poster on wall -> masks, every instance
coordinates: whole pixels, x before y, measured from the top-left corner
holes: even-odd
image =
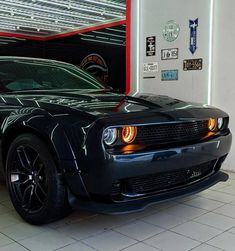
[[[147,37],[146,40],[146,56],[155,56],[156,54],[156,37],[154,36],[150,36],[152,37]]]
[[[194,55],[195,51],[196,53],[197,47],[197,31],[199,23],[199,19],[198,18],[195,20],[189,20],[190,36],[190,45],[189,49],[192,54]]]

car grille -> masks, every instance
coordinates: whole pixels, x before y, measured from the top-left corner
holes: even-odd
[[[158,143],[168,143],[181,142],[199,140],[208,135],[208,122],[209,121],[205,120],[203,121],[187,122],[177,123],[165,124],[153,125],[139,126],[138,128],[138,132],[137,137],[135,141],[135,143],[139,143],[143,144],[150,145]]]
[[[190,168],[178,169],[174,171],[163,172],[151,175],[136,177],[127,179],[121,181],[121,184],[118,188],[116,182],[113,186],[112,195],[116,195],[122,193],[141,194],[161,191],[161,190],[174,188],[178,186],[185,185],[194,181],[199,180],[204,177],[211,173],[212,173],[216,161],[211,161],[206,163],[196,166]]]

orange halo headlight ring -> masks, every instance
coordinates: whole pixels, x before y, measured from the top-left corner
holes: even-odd
[[[208,129],[211,131],[216,131],[217,129],[217,124],[218,126],[217,119],[211,118],[208,120]]]
[[[137,127],[133,126],[126,126],[122,128],[121,131],[121,138],[124,143],[129,144],[133,143],[136,138],[137,134]]]

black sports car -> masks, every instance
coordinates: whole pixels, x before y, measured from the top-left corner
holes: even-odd
[[[165,96],[139,94],[133,97],[115,93],[105,87],[89,74],[70,64],[51,60],[11,57],[0,57],[0,88],[1,164],[13,205],[19,214],[27,221],[33,224],[43,224],[57,219],[68,213],[71,205],[75,206],[86,207],[104,212],[120,212],[140,209],[151,203],[204,189],[221,180],[225,181],[228,177],[219,170],[230,149],[232,137],[228,127],[229,117],[224,111],[208,106],[188,103]]]

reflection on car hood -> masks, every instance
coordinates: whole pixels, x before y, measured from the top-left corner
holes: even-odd
[[[180,100],[171,98],[167,96],[160,96],[148,94],[139,94],[134,97],[121,94],[117,94],[106,91],[67,91],[27,91],[23,92],[17,92],[13,94],[6,94],[1,96],[5,103],[13,105],[22,105],[28,107],[39,107],[48,111],[57,109],[61,112],[71,110],[71,112],[76,110],[83,111],[92,115],[101,116],[113,114],[130,113],[152,110],[151,111],[155,110],[159,112],[164,112],[175,110],[206,107],[201,105],[184,102]]]

